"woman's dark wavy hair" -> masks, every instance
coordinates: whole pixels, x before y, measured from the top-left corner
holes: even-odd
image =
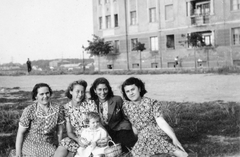
[[[91,99],[95,101],[98,100],[98,96],[96,94],[94,90],[96,90],[97,86],[100,84],[105,84],[107,86],[108,90],[108,94],[106,98],[107,100],[112,97],[114,96],[112,95],[114,95],[111,87],[108,80],[106,79],[107,78],[102,77],[98,78],[95,80],[90,88],[90,93]]]
[[[76,81],[75,81],[69,84],[69,85],[66,91],[65,92],[65,96],[66,96],[70,99],[72,99],[72,94],[71,96],[70,91],[73,91],[74,86],[76,85],[80,85],[84,87],[84,96],[83,100],[85,100],[86,96],[86,93],[85,93],[87,86],[87,82],[84,80],[78,80]]]
[[[130,101],[130,100],[127,96],[124,90],[125,86],[132,85],[136,85],[140,90],[140,96],[143,97],[147,92],[145,88],[145,85],[142,80],[139,79],[134,77],[132,77],[128,78],[128,79],[124,81],[121,87],[122,92],[124,99]]]
[[[52,90],[50,86],[48,84],[44,83],[39,83],[35,85],[31,93],[32,95],[32,99],[33,101],[36,100],[36,97],[38,93],[38,89],[42,87],[47,87],[49,89],[50,95],[51,97],[52,93]]]

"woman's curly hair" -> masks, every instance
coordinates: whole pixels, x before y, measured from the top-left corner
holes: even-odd
[[[84,87],[84,99],[82,100],[85,100],[86,94],[85,92],[87,87],[87,82],[84,80],[78,80],[76,81],[75,81],[69,84],[69,85],[66,91],[65,90],[65,95],[70,99],[72,99],[72,94],[71,96],[70,91],[73,91],[74,86],[76,85],[80,85]]]

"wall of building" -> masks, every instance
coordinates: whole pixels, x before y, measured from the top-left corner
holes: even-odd
[[[129,68],[132,69],[137,68],[136,65],[140,63],[139,52],[132,51],[131,44],[131,39],[136,38],[142,43],[144,43],[146,48],[142,53],[142,68],[156,68],[156,66],[152,63],[158,63],[157,68],[165,68],[172,67],[175,57],[179,56],[183,67],[194,67],[196,60],[200,59],[204,61],[204,66],[214,67],[224,65],[231,65],[235,61],[240,59],[240,45],[233,45],[233,41],[232,28],[240,27],[240,10],[234,11],[231,10],[231,0],[209,0],[210,6],[209,23],[203,24],[192,24],[192,18],[198,19],[190,14],[189,6],[198,3],[205,2],[198,0],[146,0],[126,0],[126,6],[123,0],[110,0],[110,4],[104,4],[104,0],[102,0],[102,5],[99,5],[97,0],[93,0],[94,33],[108,41],[120,40],[120,55],[114,61],[101,57],[100,61],[101,69],[106,69],[108,64],[114,64],[114,69],[127,69],[129,63]],[[186,42],[187,35],[193,32],[202,32],[211,34],[211,41],[215,49],[208,50],[202,49],[196,49],[190,48]],[[103,25],[105,25],[105,15],[111,15],[111,28],[107,29],[103,26],[103,29],[99,30],[98,18],[102,15],[103,21]],[[158,35],[159,49],[157,52],[151,52],[150,47],[150,37]],[[154,7],[156,8],[156,21],[151,23],[149,20],[149,9]],[[130,11],[136,11],[137,15],[137,22],[134,26],[130,24]],[[168,35],[174,35],[174,48],[167,48],[166,44]],[[166,6],[172,6],[172,18],[166,20]],[[118,14],[119,25],[118,27],[114,27],[114,14]],[[95,59],[96,64],[98,64],[98,59]],[[127,16],[125,13],[125,8],[127,11]],[[127,63],[127,55],[129,61]],[[126,26],[126,20],[127,22],[127,29]]]

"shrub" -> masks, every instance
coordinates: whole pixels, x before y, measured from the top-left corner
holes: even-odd
[[[240,67],[236,66],[224,66],[217,69],[218,74],[222,74],[235,73],[240,73]]]

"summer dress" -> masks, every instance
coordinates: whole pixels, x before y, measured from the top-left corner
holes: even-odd
[[[19,125],[28,129],[24,136],[22,148],[22,153],[24,156],[31,157],[51,157],[55,154],[56,147],[54,144],[56,140],[57,140],[56,135],[57,126],[63,124],[64,122],[63,107],[55,104],[50,104],[49,108],[47,112],[47,113],[35,103],[34,104],[29,106],[25,108],[20,119]]]
[[[84,100],[79,107],[74,107],[71,101],[64,105],[65,118],[68,119],[72,127],[73,131],[74,134],[78,137],[80,137],[82,128],[86,126],[85,125],[83,122],[83,121],[85,118],[85,113],[90,112],[97,112],[97,109],[95,104],[94,101],[90,100]],[[77,150],[79,146],[77,142],[72,139],[68,137],[67,137],[63,139],[62,138],[60,145],[65,147],[66,148],[70,151],[75,153]]]
[[[145,97],[143,97],[140,104],[138,105],[137,105],[130,101],[124,101],[123,109],[125,113],[128,117],[133,126],[137,129],[138,133],[138,140],[136,144],[134,146],[132,150],[132,155],[135,157],[149,157],[149,156],[161,153],[167,153],[172,152],[177,149],[176,148],[170,141],[170,139],[166,133],[162,130],[160,128],[157,124],[155,118],[161,117],[162,116],[162,112],[161,107],[162,106],[161,102]]]

